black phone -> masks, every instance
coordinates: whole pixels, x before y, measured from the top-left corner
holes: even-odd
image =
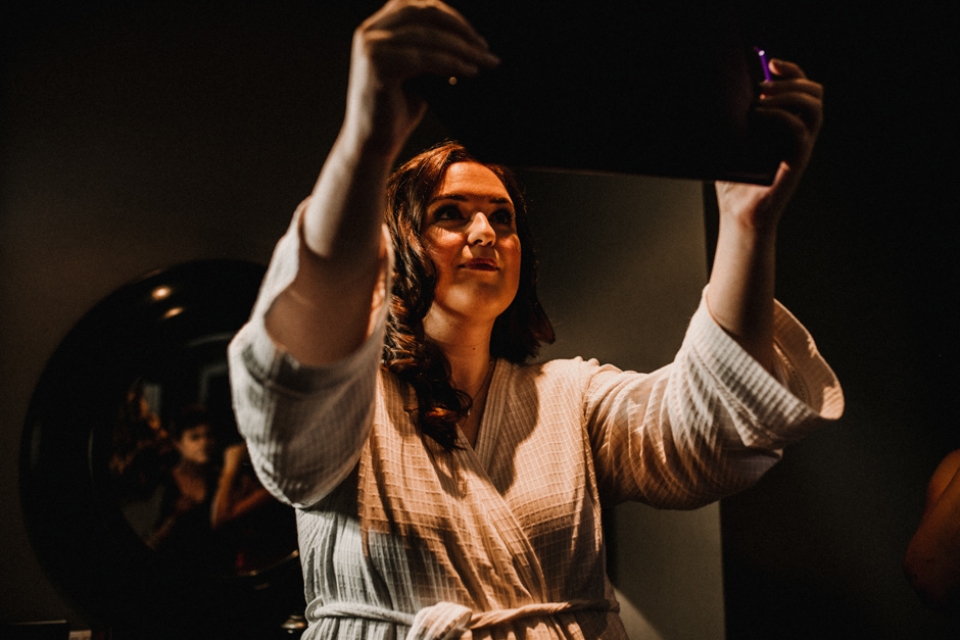
[[[481,160],[523,167],[630,173],[710,180],[720,179],[770,184],[779,162],[767,152],[762,126],[750,113],[756,98],[756,58],[741,33],[733,1],[609,0],[589,6],[555,2],[547,12],[540,3],[511,0],[449,0],[485,38],[503,63],[472,78],[417,78],[409,87],[426,98],[440,123]]]

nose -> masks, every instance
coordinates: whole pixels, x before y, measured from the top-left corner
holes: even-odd
[[[485,246],[493,244],[496,238],[496,233],[485,214],[480,211],[474,214],[468,229],[468,244]]]

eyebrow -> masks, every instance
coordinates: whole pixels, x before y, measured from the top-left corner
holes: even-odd
[[[440,194],[430,199],[428,206],[436,202],[444,200],[452,200],[462,202],[466,202],[474,198],[469,198],[464,195],[455,193],[451,194]],[[479,196],[480,199],[486,198],[489,203],[496,204],[508,204],[512,206],[513,204],[510,199],[499,196]]]

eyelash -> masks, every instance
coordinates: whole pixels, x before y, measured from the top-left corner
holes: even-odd
[[[449,205],[440,208],[435,212],[434,217],[436,221],[447,220],[461,220],[465,217],[457,206]],[[494,211],[488,218],[493,224],[504,224],[509,225],[513,223],[514,215],[509,209],[503,208]]]
[[[456,206],[449,205],[440,208],[435,212],[434,217],[437,220],[462,219],[463,215]],[[447,215],[452,214],[454,215]]]

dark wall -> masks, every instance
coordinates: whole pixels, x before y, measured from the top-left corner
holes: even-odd
[[[956,373],[958,310],[956,155],[958,137],[950,67],[957,20],[927,2],[880,6],[863,3],[751,3],[756,38],[774,54],[799,61],[811,77],[825,84],[825,123],[812,164],[781,228],[777,294],[808,326],[844,384],[848,407],[841,424],[816,434],[786,452],[785,459],[756,488],[721,504],[729,637],[830,638],[836,637],[927,638],[956,637],[956,631],[920,603],[903,577],[900,565],[907,542],[919,519],[926,482],[942,455],[960,446]]]

